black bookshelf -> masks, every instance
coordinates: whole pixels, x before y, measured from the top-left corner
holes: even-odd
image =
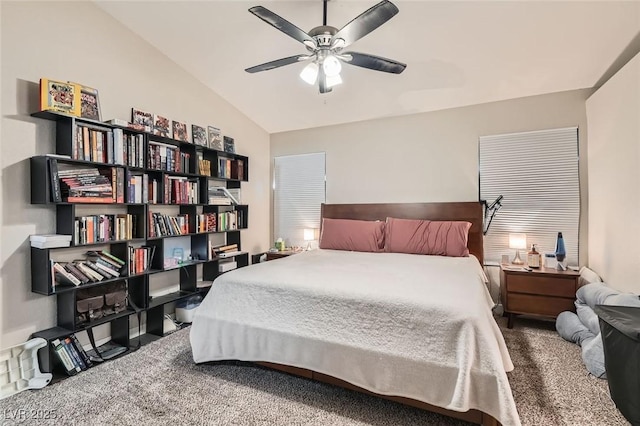
[[[47,111],[33,113],[32,116],[56,122],[56,153],[31,157],[31,203],[56,208],[56,234],[72,235],[72,246],[46,249],[31,248],[31,270],[32,292],[57,298],[57,326],[34,333],[33,337],[44,337],[50,345],[39,354],[41,371],[59,373],[64,370],[51,348],[50,341],[107,323],[111,324],[111,337],[114,342],[129,347],[138,342],[151,342],[167,333],[163,326],[166,309],[171,304],[197,294],[205,295],[209,288],[197,288],[197,269],[201,264],[203,281],[213,281],[219,274],[219,259],[211,256],[209,243],[210,235],[222,234],[226,244],[236,244],[241,251],[241,230],[248,228],[249,205],[209,205],[209,185],[236,189],[249,179],[249,158],[242,155],[214,150],[206,147],[100,122]],[[61,168],[96,168],[107,173],[117,168],[126,178],[122,192],[125,199],[112,202],[71,202],[55,197],[55,171]],[[120,277],[114,277],[78,285],[56,283],[51,266],[55,262],[64,262],[69,256],[67,252],[85,251],[104,250],[125,261]],[[124,311],[84,323],[79,322],[76,308],[80,290],[99,291],[107,286],[121,281],[126,286],[129,305]],[[164,195],[173,188],[165,188],[166,183],[183,177],[199,186],[192,203],[152,203],[130,202],[129,176],[148,176],[148,183],[155,179],[159,194]],[[130,238],[113,240],[79,241],[75,219],[87,216],[107,215],[130,215]],[[104,153],[90,151],[86,159],[87,151],[81,151],[78,140],[93,131],[112,141],[114,128],[136,143],[135,153],[123,155],[125,164],[117,164],[113,161],[94,161],[98,159],[111,159]],[[188,215],[187,232],[179,235],[150,235],[150,212],[171,210],[171,215]],[[186,159],[178,171],[150,167],[152,153],[149,148],[154,144],[169,145],[177,157]],[[218,216],[227,212],[235,212],[237,229],[199,231],[196,227],[196,215],[211,213]],[[153,298],[150,293],[150,276],[179,269],[179,291]],[[192,258],[173,266],[165,266],[165,245],[170,239],[179,237],[189,238]],[[130,247],[148,246],[155,253],[148,268],[142,272],[129,273]],[[146,335],[131,339],[129,334],[130,316],[137,314],[137,309],[146,312]],[[198,158],[210,161],[212,176],[198,175]],[[238,268],[249,265],[249,254],[244,252],[235,256]]]

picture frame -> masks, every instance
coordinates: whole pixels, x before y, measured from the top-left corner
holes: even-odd
[[[208,147],[215,150],[223,151],[223,142],[221,133],[220,129],[213,126],[208,126]]]
[[[208,146],[207,134],[207,130],[203,127],[192,124],[192,138],[193,144],[206,147]]]
[[[159,136],[164,137],[171,138],[172,134],[172,121],[165,117],[155,114],[154,117],[153,130],[153,134]]]
[[[154,116],[152,113],[144,111],[134,108],[132,108],[132,118],[131,123],[137,126],[142,126],[143,130],[150,133],[154,130]]]
[[[94,120],[98,121],[102,121],[98,90],[90,87],[76,83],[80,88],[80,117]]]
[[[189,142],[187,130],[187,124],[182,122],[174,121],[172,122],[173,126],[173,139],[178,140],[184,142]]]
[[[224,152],[231,153],[235,153],[235,143],[233,138],[229,136],[225,136],[223,137],[224,147]]]
[[[81,89],[79,85],[75,83],[66,82],[53,80],[45,78],[40,78],[40,111],[48,110],[79,117],[81,113]]]

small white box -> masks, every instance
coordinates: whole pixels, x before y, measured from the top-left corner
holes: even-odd
[[[557,267],[557,261],[555,253],[545,253],[544,256],[544,267],[547,268],[552,269],[556,269]]]
[[[229,262],[220,262],[219,265],[219,272],[226,272],[237,268],[237,263],[236,261],[233,261]]]

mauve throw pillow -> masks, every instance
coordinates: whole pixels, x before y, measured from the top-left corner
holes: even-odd
[[[386,223],[385,252],[433,255],[456,257],[465,257],[469,255],[469,251],[467,247],[468,233],[472,223],[464,221],[437,221],[388,218]]]
[[[385,222],[379,221],[371,221],[323,218],[322,227],[319,244],[320,249],[328,249],[367,252],[380,252],[384,251],[384,234]]]

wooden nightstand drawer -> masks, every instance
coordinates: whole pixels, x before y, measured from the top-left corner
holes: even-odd
[[[561,298],[541,296],[513,293],[507,294],[507,308],[509,312],[514,313],[539,315],[555,317],[560,313],[564,311],[575,311],[574,299]]]
[[[506,283],[508,292],[526,293],[530,294],[546,296],[553,296],[574,298],[576,291],[576,281],[574,277],[566,278],[562,278],[547,276],[541,276],[521,275],[511,274],[508,278]]]

